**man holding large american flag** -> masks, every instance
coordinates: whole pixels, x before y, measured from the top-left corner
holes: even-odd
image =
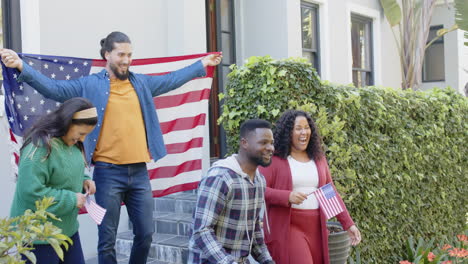
[[[120,32],[113,32],[101,41],[101,55],[106,62],[103,71],[73,80],[54,80],[53,76],[49,78],[34,70],[29,63],[25,63],[14,51],[5,49],[1,50],[2,61],[6,67],[15,68],[22,73],[17,77],[17,82],[26,82],[46,97],[61,102],[73,97],[81,96],[90,100],[98,108],[98,123],[95,130],[84,141],[86,160],[95,165],[93,178],[97,187],[96,202],[107,210],[99,229],[98,255],[99,263],[117,263],[114,248],[119,219],[120,207],[122,201],[126,204],[130,219],[133,224],[135,237],[129,263],[146,263],[154,229],[152,221],[152,210],[153,206],[152,193],[146,165],[151,159],[158,160],[166,155],[161,129],[152,98],[170,91],[197,77],[206,75],[205,67],[218,65],[222,58],[220,54],[212,54],[182,69],[164,75],[152,76],[132,73],[128,70],[132,60],[132,46],[129,37]]]

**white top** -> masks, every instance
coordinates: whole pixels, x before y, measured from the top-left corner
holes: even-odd
[[[292,179],[293,191],[301,192],[307,194],[311,194],[300,204],[292,204],[291,207],[298,209],[315,209],[319,208],[318,201],[312,193],[317,189],[319,185],[319,181],[318,172],[315,162],[311,160],[307,162],[302,162],[295,160],[290,154],[287,159],[291,170]]]

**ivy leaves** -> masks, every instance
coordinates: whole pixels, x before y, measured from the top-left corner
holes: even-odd
[[[252,57],[242,66],[233,65],[226,91],[220,98],[224,99],[223,112],[218,122],[226,129],[229,151],[236,152],[240,122],[250,118],[262,118],[275,123],[284,110],[294,108],[309,112],[316,122],[323,140],[333,178],[351,214],[363,233],[362,257],[372,263],[395,263],[404,246],[398,241],[405,241],[409,235],[416,234],[439,238],[445,235],[452,235],[464,229],[468,207],[468,177],[468,100],[451,89],[436,89],[424,92],[406,91],[389,88],[370,87],[358,88],[321,82],[312,66],[302,59],[293,58],[277,60],[267,57]]]

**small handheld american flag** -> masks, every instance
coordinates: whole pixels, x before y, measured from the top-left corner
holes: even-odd
[[[327,219],[329,219],[333,217],[342,212],[343,212],[343,208],[340,203],[339,204],[338,198],[333,187],[330,182],[329,184],[324,185],[314,192],[314,194],[320,205],[320,207],[322,211],[325,215]]]
[[[104,217],[107,210],[98,205],[93,199],[88,196],[87,197],[85,207],[87,211],[89,216],[96,222],[96,224],[100,225]]]

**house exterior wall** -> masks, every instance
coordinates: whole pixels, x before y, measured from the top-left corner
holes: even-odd
[[[375,77],[375,84],[393,87],[399,87],[401,83],[401,77],[395,41],[389,25],[383,15],[378,0],[307,0],[307,2],[318,4],[320,50],[322,79],[337,83],[352,84],[352,65],[350,25],[350,15],[354,13],[371,18],[373,22],[373,47],[374,53],[373,57]],[[237,3],[236,20],[238,64],[242,64],[244,60],[251,56],[261,56],[268,55],[279,59],[294,56],[302,56],[300,0],[257,0],[253,1],[242,0]]]
[[[456,31],[450,32],[443,36],[444,40],[444,49],[445,81],[437,82],[423,82],[420,89],[426,90],[435,87],[445,87],[449,86],[455,89],[460,93],[465,94],[464,89],[465,86],[468,81],[468,47],[463,45],[464,39],[463,33],[460,29]],[[455,11],[452,4],[448,5],[443,3],[436,6],[433,15],[431,22],[431,26],[436,26],[441,25],[447,29],[452,27],[455,23]]]

